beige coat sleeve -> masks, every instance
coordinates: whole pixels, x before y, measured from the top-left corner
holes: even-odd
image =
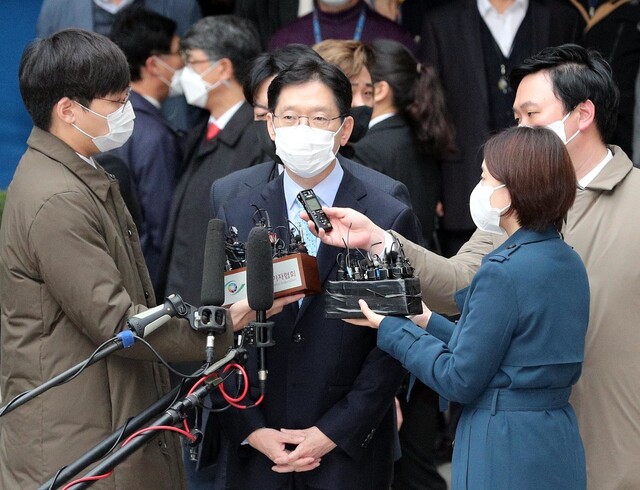
[[[405,254],[415,268],[415,274],[420,280],[423,300],[430,309],[442,314],[451,315],[459,313],[454,300],[454,293],[468,286],[480,265],[483,257],[496,247],[490,234],[477,230],[467,243],[463,245],[457,255],[447,258],[438,255],[406,239],[396,232],[389,231],[398,238],[403,247]]]

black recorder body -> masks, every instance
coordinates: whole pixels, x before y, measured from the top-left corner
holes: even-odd
[[[396,241],[393,246],[399,250],[386,252],[381,257],[377,255],[365,254],[359,250],[349,250],[348,245],[340,256],[337,281],[327,281],[325,293],[326,317],[335,319],[354,318],[364,318],[358,303],[358,299],[364,299],[372,310],[379,314],[397,316],[415,315],[422,313],[421,289],[419,279],[414,277],[414,269],[404,255],[400,244]]]

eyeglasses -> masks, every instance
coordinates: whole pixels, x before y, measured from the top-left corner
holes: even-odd
[[[330,118],[322,114],[317,114],[309,116],[301,115],[291,112],[285,112],[277,116],[274,112],[273,117],[278,119],[280,121],[280,125],[284,127],[291,127],[299,124],[301,118],[306,118],[310,127],[318,129],[327,129],[333,120],[345,117],[345,114]]]
[[[127,87],[127,92],[124,98],[119,100],[115,100],[106,98],[95,97],[97,98],[95,99],[108,101],[114,103],[118,103],[122,105],[122,109],[123,111],[125,107],[130,98],[131,91],[131,87]]]

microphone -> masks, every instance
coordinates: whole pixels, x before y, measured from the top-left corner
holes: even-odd
[[[130,317],[127,321],[128,326],[140,337],[145,337],[167,322],[171,318],[176,316],[183,317],[189,314],[189,307],[184,303],[179,295],[173,294],[166,298],[164,304],[149,309]]]
[[[210,219],[208,224],[204,255],[202,284],[201,291],[201,304],[205,306],[222,306],[225,300],[224,285],[224,271],[226,259],[225,246],[225,223],[219,219]]]
[[[194,324],[194,328],[198,331],[207,333],[206,350],[207,363],[213,363],[214,357],[214,334],[223,334],[226,330],[226,324],[227,318],[226,309],[222,307],[225,298],[224,289],[224,271],[226,259],[225,244],[225,223],[219,219],[211,219],[208,223],[203,262],[203,272],[201,290],[201,306],[198,310]]]
[[[258,376],[261,393],[264,394],[267,375],[265,348],[273,344],[269,329],[259,326],[266,323],[266,312],[272,307],[274,296],[272,250],[268,229],[261,227],[254,227],[249,234],[246,250],[246,265],[247,297],[250,308],[256,311],[257,340],[256,344],[259,350],[259,365]]]

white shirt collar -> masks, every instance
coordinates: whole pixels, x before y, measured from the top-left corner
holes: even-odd
[[[142,94],[138,94],[142,97],[155,107],[158,109],[161,109],[161,103],[156,99],[150,96]]]
[[[515,0],[501,15],[488,0],[477,0],[477,7],[479,12],[504,56],[509,57],[514,40],[520,26],[526,15],[529,3],[529,0]]]
[[[322,181],[312,188],[322,205],[332,207],[334,202],[337,192],[345,173],[336,157],[336,163],[334,168],[330,174]],[[297,194],[304,189],[291,179],[291,178],[285,170],[283,177],[283,186],[288,215],[290,220],[294,221],[299,216],[300,206],[296,198]]]
[[[90,165],[95,168],[97,168],[96,163],[93,159],[92,157],[86,157],[76,152],[77,155],[83,160]]]
[[[122,0],[119,5],[114,4],[111,0],[93,0],[96,5],[106,11],[112,14],[115,14],[126,7],[134,2],[136,0]]]
[[[389,113],[381,115],[375,117],[370,120],[368,127],[369,129],[371,128],[375,125],[395,115],[395,113]]]
[[[603,160],[599,164],[586,174],[583,178],[578,181],[578,185],[582,188],[586,188],[598,175],[603,169],[606,165],[614,157],[610,149],[607,149],[607,153]]]
[[[218,118],[210,116],[209,123],[213,122],[217,125],[220,130],[222,130],[240,108],[245,101],[240,101],[235,105],[230,108]]]

